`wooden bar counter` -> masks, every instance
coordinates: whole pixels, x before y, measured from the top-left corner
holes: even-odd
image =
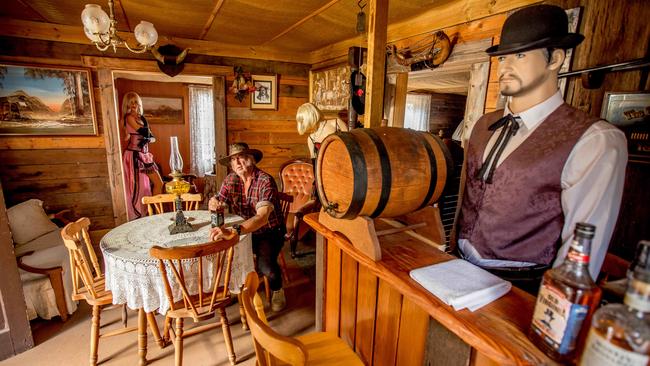
[[[534,297],[514,287],[507,295],[474,312],[467,310],[455,311],[410,278],[409,272],[413,269],[449,260],[452,256],[416,240],[404,233],[381,236],[382,260],[374,261],[359,251],[341,234],[330,230],[319,222],[316,213],[305,216],[305,221],[320,234],[317,255],[317,325],[325,331],[335,333],[353,347],[367,365],[538,365],[555,364],[527,339],[526,335],[535,303]],[[377,229],[383,229],[380,220],[376,220]]]

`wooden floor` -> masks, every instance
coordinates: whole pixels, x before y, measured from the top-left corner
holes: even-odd
[[[57,317],[49,321],[36,320],[31,323],[36,347],[9,359],[0,362],[1,366],[46,365],[87,365],[89,356],[90,322],[90,314],[91,310],[85,302],[79,302],[79,308],[66,323],[62,323]],[[305,268],[313,263],[313,250],[305,249],[312,252],[297,262],[286,256],[292,281],[285,289],[287,300],[287,308],[281,312],[276,314],[269,312],[270,325],[280,333],[285,335],[294,336],[314,331],[314,295],[313,268]],[[217,328],[213,333],[205,333],[187,340],[184,347],[184,364],[193,366],[202,365],[230,365],[227,354],[221,329]],[[99,365],[137,365],[138,361],[136,333],[129,333],[101,340],[99,346]],[[234,347],[238,365],[255,365],[255,358],[250,333],[242,330],[238,307],[236,303],[228,307],[227,314],[230,322]],[[155,343],[149,332],[147,359],[151,365],[174,365],[174,349],[171,345],[161,350]],[[102,330],[120,327],[120,309],[102,312]],[[129,311],[129,325],[137,325],[137,311]],[[163,316],[157,315],[158,324],[161,329]]]

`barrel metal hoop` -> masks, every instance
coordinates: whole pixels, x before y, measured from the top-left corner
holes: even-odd
[[[415,133],[421,141],[426,151],[429,158],[430,168],[431,174],[430,178],[428,191],[423,201],[418,210],[423,208],[427,205],[434,193],[435,189],[434,179],[437,175],[437,169],[435,157],[434,152],[431,146],[426,138],[423,133],[419,132],[415,132]]]
[[[384,143],[375,130],[371,129],[360,129],[370,137],[378,151],[378,155],[380,159],[381,175],[382,180],[380,197],[376,208],[370,217],[374,218],[380,215],[383,211],[388,203],[391,191],[392,174],[389,155]]]
[[[363,207],[366,197],[367,187],[368,183],[367,178],[367,167],[363,152],[358,142],[356,141],[351,133],[343,133],[338,136],[347,148],[351,160],[354,179],[353,188],[352,200],[346,212],[341,218],[344,219],[351,219],[357,217],[357,216]]]
[[[451,188],[452,186],[451,182],[454,178],[454,165],[453,160],[451,154],[449,150],[442,139],[435,135],[431,135],[439,146],[445,160],[447,178],[445,182],[445,188]],[[443,193],[444,195],[444,190]]]

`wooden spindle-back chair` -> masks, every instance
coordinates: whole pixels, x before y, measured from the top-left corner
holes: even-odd
[[[158,260],[166,295],[170,304],[170,308],[166,314],[165,324],[163,332],[165,340],[171,340],[175,347],[175,365],[182,366],[183,348],[183,339],[221,326],[230,362],[234,365],[236,360],[225,307],[231,303],[231,294],[229,290],[230,277],[235,245],[239,242],[239,236],[235,235],[229,239],[202,244],[169,248],[155,246],[150,249],[150,255]],[[184,319],[188,318],[196,322],[207,320],[215,316],[218,311],[221,320],[221,324],[215,322],[194,327],[188,330],[184,330]],[[205,280],[205,267],[208,262],[212,263],[212,270],[210,274],[210,287],[204,286]],[[174,290],[180,291],[181,299],[174,298]],[[171,319],[175,320],[175,330],[171,325]],[[189,272],[188,268],[197,268]],[[174,333],[172,338],[169,333]]]
[[[142,197],[142,203],[147,206],[148,214],[149,216],[166,212],[170,212],[167,208],[171,207],[173,212],[176,210],[175,195],[166,193],[152,196],[146,196]],[[196,194],[186,193],[181,195],[181,199],[183,203],[183,211],[192,210],[198,210],[203,196],[199,193]]]
[[[105,289],[105,280],[98,261],[88,233],[90,222],[88,218],[84,217],[72,223],[67,224],[61,231],[61,235],[69,253],[71,273],[73,286],[73,292],[71,296],[73,300],[85,300],[92,308],[92,314],[90,348],[90,365],[97,365],[99,339],[137,330],[137,327],[124,327],[100,335],[100,315],[104,306],[112,304],[113,300],[111,291]]]
[[[259,278],[254,271],[247,275],[246,283],[242,293],[242,299],[252,337],[258,366],[274,366],[279,363],[287,363],[291,365],[308,365],[312,364],[327,365],[343,365],[350,366],[363,365],[363,363],[349,346],[341,339],[332,333],[316,332],[294,338],[281,335],[277,333],[268,325],[264,311],[264,307],[261,299],[257,292],[259,284]]]

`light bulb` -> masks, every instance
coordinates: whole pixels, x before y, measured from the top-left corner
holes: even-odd
[[[84,26],[89,32],[93,34],[102,33],[107,33],[109,29],[110,25],[110,20],[108,16],[99,5],[95,4],[86,4],[84,9],[81,14],[81,19]],[[88,37],[92,40],[94,39]]]
[[[147,47],[152,46],[156,43],[158,38],[158,34],[155,28],[152,23],[146,21],[142,21],[135,27],[134,32],[136,40],[142,45],[147,46]]]

